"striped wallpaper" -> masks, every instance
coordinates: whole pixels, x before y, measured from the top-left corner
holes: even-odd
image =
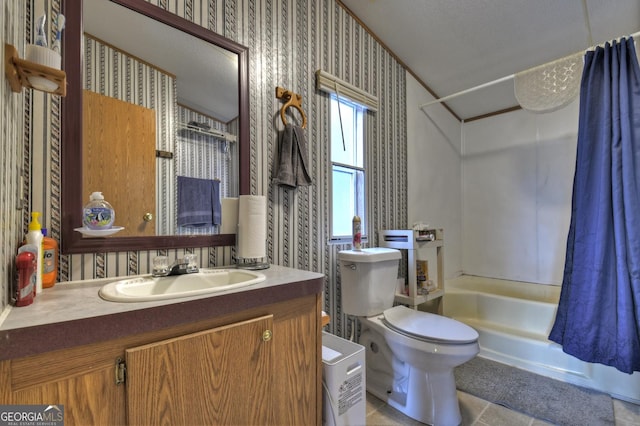
[[[15,258],[18,247],[23,237],[23,215],[22,200],[28,198],[22,193],[21,176],[30,173],[24,166],[29,163],[28,151],[24,146],[29,143],[24,130],[29,124],[25,119],[31,110],[30,99],[24,90],[19,94],[13,92],[2,73],[3,82],[0,86],[0,128],[2,132],[0,139],[0,164],[2,168],[0,175],[0,312],[10,303],[10,294],[15,278]],[[0,47],[4,59],[5,43],[11,44],[20,52],[24,52],[25,39],[26,6],[24,0],[5,0],[0,5],[2,16],[0,20]],[[25,194],[29,186],[24,186]]]
[[[340,280],[336,257],[338,251],[350,247],[328,244],[329,190],[329,97],[315,89],[315,70],[322,69],[379,97],[380,107],[377,113],[368,112],[366,118],[366,155],[370,245],[377,245],[377,229],[407,227],[407,178],[406,85],[404,68],[334,0],[305,1],[253,0],[153,0],[160,6],[249,47],[251,171],[251,193],[268,196],[268,256],[271,263],[324,273],[326,277],[324,297],[325,310],[332,316],[331,331],[346,336],[349,330],[340,309]],[[274,97],[276,85],[301,94],[308,121],[306,132],[313,185],[292,190],[272,185],[274,157],[277,150],[279,131],[284,129],[278,113],[282,103]],[[60,149],[58,133],[59,116],[56,96],[47,96],[42,130],[34,126],[33,132],[46,135],[41,143],[54,153],[42,169],[34,169],[31,186],[31,208],[43,210],[55,237],[59,237],[59,202],[52,195],[51,182],[59,181],[60,164],[53,161]],[[160,253],[173,256],[185,250],[167,250],[61,256],[60,277],[62,281],[149,272],[151,258]],[[188,250],[199,255],[202,266],[232,264],[234,251],[232,247],[217,248],[198,247]],[[22,235],[28,209],[24,209],[22,218],[10,221],[8,235],[14,239]],[[13,173],[4,179],[0,195],[7,197],[15,192],[17,176]],[[3,238],[4,259],[11,259],[16,243]],[[21,152],[17,147],[7,155],[19,163]],[[43,0],[50,9],[57,10],[59,0]],[[8,115],[6,103],[3,107],[3,117]],[[290,115],[289,119],[296,123],[297,115]],[[13,124],[19,129],[21,118]]]

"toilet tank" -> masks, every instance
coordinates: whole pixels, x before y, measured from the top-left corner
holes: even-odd
[[[338,258],[341,275],[341,288],[342,310],[347,314],[357,316],[370,316],[380,314],[386,309],[392,307],[397,283],[398,266],[401,255],[399,250],[387,248],[366,248],[358,251],[354,250],[338,251]]]

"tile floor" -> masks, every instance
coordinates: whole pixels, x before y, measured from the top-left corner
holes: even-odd
[[[486,401],[466,393],[458,392],[463,426],[541,426],[550,424],[520,413]],[[367,392],[367,411],[366,426],[386,426],[423,425],[392,408],[376,397]],[[635,426],[640,425],[640,406],[614,399],[615,426]],[[599,426],[594,424],[584,426]]]

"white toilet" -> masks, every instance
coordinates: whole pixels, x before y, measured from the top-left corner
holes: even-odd
[[[359,317],[361,325],[360,344],[366,348],[366,388],[371,393],[406,415],[426,424],[441,426],[458,426],[461,421],[453,369],[476,356],[479,352],[478,333],[472,328],[462,323],[446,317],[410,309],[404,306],[393,306],[400,254],[399,250],[384,248],[370,248],[359,251],[350,250],[338,252],[341,273],[342,299],[342,309],[347,314]]]

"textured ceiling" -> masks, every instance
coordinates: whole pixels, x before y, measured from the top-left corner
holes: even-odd
[[[349,10],[371,31],[425,84],[438,96],[442,97],[484,84],[583,50],[593,45],[638,32],[640,28],[640,0],[341,0],[342,4]],[[472,118],[518,105],[513,92],[513,81],[510,79],[502,83],[447,101],[447,106],[461,119]]]

